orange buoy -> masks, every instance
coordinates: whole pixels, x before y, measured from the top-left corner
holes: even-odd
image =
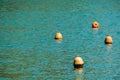
[[[92,28],[98,28],[99,27],[99,23],[95,21],[92,23]]]
[[[108,35],[109,36],[106,36],[105,40],[105,44],[112,44],[112,37]]]
[[[80,56],[76,56],[78,57],[75,57],[73,65],[74,65],[74,68],[82,68],[84,64],[84,62]]]
[[[62,40],[62,35],[59,31],[57,34],[56,32],[55,39]]]

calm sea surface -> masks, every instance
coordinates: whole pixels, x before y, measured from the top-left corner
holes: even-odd
[[[120,0],[0,0],[0,80],[120,80]],[[79,70],[74,70],[73,63],[74,58],[78,55],[81,56],[85,63],[83,69]],[[105,45],[104,42],[106,35],[111,35],[113,39],[113,45]],[[61,32],[63,36],[63,41],[58,41],[54,39],[55,32]],[[98,21],[100,25],[98,30],[93,30],[91,27],[91,23],[94,21]]]

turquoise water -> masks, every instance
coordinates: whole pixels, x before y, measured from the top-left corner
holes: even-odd
[[[58,0],[4,0],[0,0],[0,80],[120,80],[120,21],[120,0],[104,0],[106,1],[98,0]],[[81,56],[85,63],[83,69],[79,70],[74,70],[73,63],[74,57],[78,55]],[[113,39],[113,45],[105,45],[104,42],[106,35],[111,35]],[[61,32],[63,36],[63,41],[58,41],[54,39],[55,32]],[[94,21],[98,21],[100,25],[98,30],[93,30],[91,27],[91,23]]]

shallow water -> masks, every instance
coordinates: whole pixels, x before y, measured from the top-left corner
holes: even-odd
[[[71,0],[33,0],[35,1],[29,0],[1,0],[0,3],[0,80],[119,80],[120,78],[120,21],[120,0],[108,0],[102,1],[94,0],[75,0],[77,1]],[[73,63],[74,57],[78,55],[81,56],[85,63],[84,68],[80,70],[74,70]],[[104,42],[106,35],[111,35],[113,39],[113,44],[109,45],[105,45]],[[54,39],[55,32],[61,32],[63,36],[63,40],[59,41]],[[98,30],[93,30],[91,27],[91,23],[94,21],[98,21],[100,25]]]

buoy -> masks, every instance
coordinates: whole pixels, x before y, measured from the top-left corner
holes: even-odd
[[[109,36],[106,36],[105,40],[105,44],[112,44],[112,37],[108,35]]]
[[[99,23],[95,21],[92,23],[92,28],[98,28],[99,27]]]
[[[75,57],[73,65],[74,65],[74,68],[82,68],[84,64],[84,62],[80,56],[76,56],[78,57]]]
[[[56,32],[55,39],[59,40],[62,40],[62,35],[59,31],[57,34]]]

